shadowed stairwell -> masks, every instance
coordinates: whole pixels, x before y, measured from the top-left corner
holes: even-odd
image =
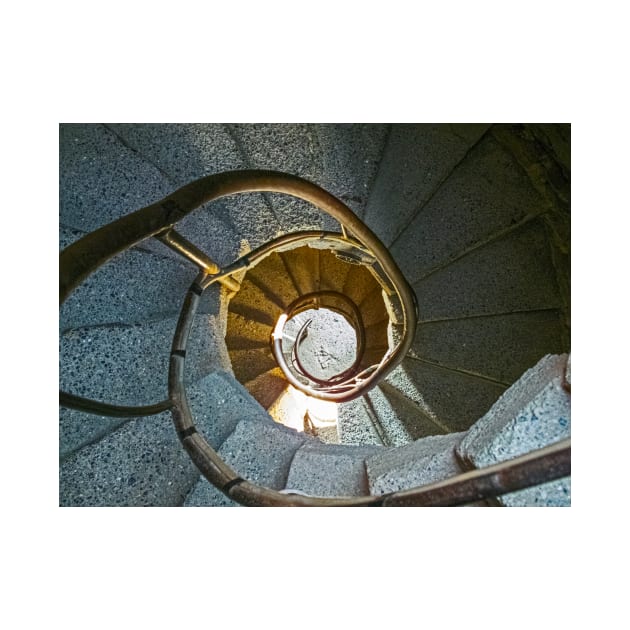
[[[128,238],[131,245],[77,283],[60,308],[60,389],[68,394],[60,405],[60,505],[201,506],[308,503],[307,497],[346,497],[338,504],[399,504],[569,505],[570,369],[570,125],[553,124],[509,125],[467,124],[366,125],[66,124],[60,126],[60,242],[63,268],[86,266],[98,256],[97,245],[79,248],[89,234],[141,208],[152,207],[173,229],[155,231],[156,238]],[[531,474],[556,474],[553,481],[504,494],[494,490],[478,496],[480,471],[547,446],[545,465],[525,461],[501,482],[515,483]],[[249,173],[247,193],[223,195],[235,183],[196,185],[203,177],[235,171]],[[291,189],[322,197],[320,205],[281,191],[267,170],[298,176]],[[437,487],[468,470],[470,479],[456,491]],[[79,397],[119,406],[117,418],[109,408],[82,408]],[[346,225],[319,208],[339,201]],[[110,245],[134,230],[121,224],[104,240]],[[162,403],[150,416],[121,409]],[[409,497],[403,491],[432,484],[430,491]],[[184,396],[184,411],[171,412],[172,403]],[[240,261],[218,280],[212,274]]]

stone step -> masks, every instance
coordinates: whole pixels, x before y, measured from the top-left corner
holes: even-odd
[[[382,451],[384,447],[372,446],[354,446],[323,444],[310,440],[298,449],[293,459],[286,484],[286,492],[295,491],[312,496],[360,496],[369,494],[368,480],[366,475],[365,462],[366,457],[373,455]]]
[[[319,250],[306,246],[288,251],[280,253],[280,255],[293,280],[298,293],[302,295],[318,291],[320,287],[319,278]]]
[[[381,432],[385,437],[385,441],[388,446],[400,446],[408,443],[435,430],[435,426],[421,411],[415,404],[384,382],[370,391],[365,397],[366,403],[379,423]]]
[[[370,494],[381,495],[441,481],[464,471],[456,459],[455,449],[466,434],[461,432],[446,435],[426,437],[406,445],[384,450],[366,458],[366,465]]]
[[[198,477],[198,471],[181,445],[172,423],[170,413],[166,412],[157,416],[129,420],[120,428],[94,444],[86,446],[61,463],[59,482],[61,506],[179,506]]]
[[[285,487],[291,464],[297,450],[306,442],[313,439],[277,423],[267,424],[241,421],[230,436],[224,442],[218,452],[227,464],[235,470],[244,479],[279,491]],[[237,506],[238,504],[230,499],[202,477],[198,481],[186,499],[184,505],[189,506]]]
[[[503,394],[490,410],[473,425],[457,448],[457,452],[465,464],[472,468],[483,468],[549,445],[569,437],[571,432],[570,395],[564,386],[566,381],[567,355],[546,355]],[[500,504],[508,506],[570,506],[570,476],[535,487],[504,495],[498,499]]]
[[[469,153],[466,158],[452,173],[417,215],[392,248],[392,253],[400,265],[403,272],[410,281],[416,280],[439,266],[443,266],[469,248],[483,242],[493,235],[511,227],[528,217],[546,211],[548,207],[545,201],[532,186],[528,178],[515,160],[494,138],[491,134],[487,134]]]
[[[561,307],[554,270],[550,256],[549,245],[544,225],[537,219],[501,238],[473,251],[426,278],[413,283],[419,306],[419,321],[455,318],[530,310],[557,309]]]
[[[230,355],[232,363],[232,368],[237,379],[242,383],[246,383],[255,379],[263,373],[277,367],[277,363],[268,346],[262,348],[242,350],[231,350]]]
[[[147,405],[168,399],[168,369],[171,346],[177,320],[171,319],[128,326],[110,325],[73,329],[63,334],[60,339],[60,389],[73,394],[119,405]],[[222,336],[217,330],[218,322],[213,316],[199,315],[195,318],[188,346],[185,377],[187,383],[193,383],[218,369],[230,371],[230,363]],[[102,420],[89,414],[60,407],[60,453],[62,457],[98,439],[121,424],[117,419]]]
[[[449,367],[466,371],[509,385],[519,378],[525,370],[535,365],[547,353],[559,353],[563,351],[561,342],[562,324],[560,312],[556,310],[513,313],[490,316],[422,323],[418,325],[409,355]]]
[[[248,271],[246,278],[255,284],[261,289],[265,290],[269,298],[278,305],[283,305],[284,309],[299,296],[291,277],[282,259],[279,254],[275,253],[267,257],[257,265]]]
[[[249,382],[245,383],[245,387],[250,393],[265,409],[269,409],[278,398],[286,389],[288,383],[282,371],[278,366],[261,374]]]
[[[361,397],[349,402],[338,404],[338,422],[337,431],[340,443],[346,445],[371,445],[382,446],[386,444],[386,436],[379,432],[380,428],[378,420],[366,404],[364,397]]]
[[[391,131],[367,205],[364,220],[386,245],[390,245],[399,233],[430,198],[488,128],[486,124],[393,124]]]
[[[274,301],[270,300],[263,290],[250,281],[246,277],[241,285],[241,289],[232,299],[229,304],[229,311],[240,315],[248,319],[263,323],[273,327],[278,317],[281,313],[283,309],[277,305]]]
[[[228,312],[227,319],[226,344],[230,350],[244,349],[268,346],[273,327],[263,322],[254,321],[236,313]]]
[[[239,169],[248,168],[246,161],[228,126],[221,124],[114,124],[110,127],[131,147],[140,155],[158,167],[178,187],[210,174]],[[246,250],[253,249],[274,237],[280,228],[277,218],[261,193],[248,193],[220,199],[204,206],[187,221],[186,228],[192,232],[196,230],[203,234],[204,219],[213,214],[232,232],[239,235],[238,244],[244,246]],[[215,240],[214,245],[219,246],[221,241]]]
[[[385,381],[418,406],[426,418],[432,420],[435,425],[431,435],[465,431],[487,411],[505,390],[505,386],[416,360],[407,357],[394,371],[386,377]]]
[[[64,459],[60,465],[60,505],[116,506],[179,506],[199,478],[199,472],[178,440],[169,411],[155,416],[124,420],[124,425],[97,442],[85,446]],[[215,372],[187,388],[187,396],[194,422],[199,432],[216,450],[234,430],[238,423],[248,422],[274,426],[272,419],[229,373]]]

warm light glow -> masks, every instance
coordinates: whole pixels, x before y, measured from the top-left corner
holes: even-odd
[[[307,413],[311,424],[316,428],[332,427],[336,426],[338,416],[336,403],[317,399],[306,395],[295,388],[289,385],[268,410],[269,414],[278,422],[299,431],[305,431],[305,417]]]

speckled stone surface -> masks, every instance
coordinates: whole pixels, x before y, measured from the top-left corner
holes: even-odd
[[[564,350],[561,343],[562,326],[559,311],[548,311],[519,313],[419,324],[409,355],[430,360],[446,367],[460,369],[508,384],[518,379],[526,369],[534,366],[540,358],[549,353],[560,353]]]
[[[471,147],[475,144],[489,126],[483,124],[394,124],[366,207],[365,221],[388,246],[399,232],[430,197]]]
[[[366,397],[380,425],[382,432],[386,438],[388,446],[400,446],[413,441],[413,428],[418,421],[421,413],[417,406],[391,388],[387,392],[382,388],[378,386],[368,392]]]
[[[371,186],[374,180],[389,131],[389,125],[381,124],[318,124],[315,129],[322,154],[323,170],[322,178],[317,183],[343,201],[359,216],[363,214]]]
[[[417,405],[427,418],[433,420],[434,427],[429,423],[424,423],[430,435],[463,431],[467,429],[486,412],[505,390],[505,386],[500,385],[461,373],[411,359],[406,357],[399,367],[386,377],[385,382],[398,390]],[[421,431],[422,424],[414,428],[409,427],[410,431]],[[414,437],[425,437],[416,433]]]
[[[276,423],[270,425],[257,422],[241,421],[218,451],[226,463],[247,480],[274,489],[279,490],[284,488],[289,471],[290,465],[296,451],[308,438],[303,435]],[[213,486],[204,478],[200,478],[185,501],[185,506],[209,506],[222,507],[239,505]]]
[[[60,506],[174,506],[181,505],[188,491],[198,477],[198,471],[181,445],[168,412],[155,416],[129,420],[119,429],[95,443],[83,448],[60,464]]]
[[[273,425],[273,420],[238,381],[229,373],[221,371],[216,371],[187,388],[187,397],[192,415],[199,432],[213,448],[218,449],[241,421],[254,421],[269,425]]]
[[[286,490],[296,490],[312,496],[357,496],[369,494],[368,482],[365,467],[365,458],[383,450],[383,447],[373,446],[352,446],[324,444],[313,442],[308,442],[298,449],[292,462],[286,485]]]
[[[129,326],[105,326],[73,329],[61,336],[60,353],[60,388],[67,392],[105,402],[124,405],[140,405],[151,404],[167,399],[168,361],[176,319]],[[186,365],[185,380],[189,385],[217,369],[232,370],[223,339],[216,329],[217,325],[214,316],[198,315],[193,324]],[[122,424],[124,420],[94,416],[70,409],[60,408],[60,457],[65,455],[105,435]]]
[[[141,155],[154,164],[178,187],[205,176],[226,171],[248,168],[246,157],[228,125],[208,123],[198,124],[170,124],[114,124],[110,127],[129,145]],[[192,218],[186,220],[184,231],[196,230],[201,233],[207,231],[209,226],[204,223],[203,215],[213,214],[232,232],[248,242],[249,247],[254,248],[277,234],[280,226],[273,211],[261,193],[248,193],[219,200],[205,206]],[[218,240],[209,240],[208,247],[222,246]]]
[[[118,418],[94,415],[71,409],[60,407],[59,422],[59,456],[61,460],[86,445],[97,441],[128,422],[130,418]]]
[[[568,355],[548,355],[522,376],[470,430],[457,449],[462,459],[476,468],[482,468],[526,453],[570,437],[571,422],[570,415],[570,394],[562,387]],[[500,500],[503,504],[513,506],[570,505],[570,477],[502,496]]]
[[[62,330],[98,324],[137,324],[145,321],[173,317],[180,312],[186,292],[199,271],[191,266],[182,265],[173,260],[150,253],[136,250],[127,250],[111,260],[86,279],[68,298],[60,310],[60,323]]]
[[[362,397],[349,402],[339,404],[338,409],[338,431],[339,439],[341,444],[357,445],[383,445],[383,440],[375,428],[373,420]]]
[[[412,282],[439,265],[443,265],[466,249],[479,243],[530,215],[547,210],[546,202],[541,198],[517,163],[491,135],[486,135],[472,150],[420,212],[392,248],[392,254],[400,262],[403,273]]]
[[[117,137],[101,124],[60,124],[60,218],[65,225],[89,232],[118,218],[161,199],[171,192],[174,188],[155,167],[119,141]]]
[[[323,179],[323,164],[315,125],[301,124],[230,124],[234,136],[247,154],[247,160],[251,168],[268,169],[298,175],[320,185]],[[292,231],[312,229],[331,229],[339,232],[338,223],[311,204],[284,194],[271,193],[266,195],[284,231]]]
[[[474,251],[421,281],[412,284],[418,300],[420,321],[461,317],[476,315],[491,315],[515,311],[560,308],[561,304],[544,226],[537,220],[529,223],[505,237]]]
[[[369,456],[366,460],[366,466],[369,482],[370,494],[379,495],[415,487],[440,481],[453,476],[463,471],[457,461],[455,454],[455,448],[466,434],[461,432],[440,436],[426,437],[406,445],[391,449]]]
[[[170,319],[136,325],[107,326],[73,329],[62,336],[60,346],[60,388],[72,393],[118,404],[151,404],[167,397],[168,362],[176,320]],[[214,317],[202,315],[196,317],[189,343],[186,365],[186,382],[194,382],[206,374],[218,368],[229,369],[229,363],[222,339],[215,332]]]

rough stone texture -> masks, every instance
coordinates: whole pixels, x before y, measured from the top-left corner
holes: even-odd
[[[568,387],[570,391],[571,385],[571,355],[569,354],[567,361],[567,363],[565,375],[565,381],[568,386]]]
[[[120,404],[151,404],[167,397],[168,364],[172,339],[176,324],[175,318],[161,321],[129,326],[119,325],[74,329],[67,332],[62,336],[60,346],[60,388],[75,394]],[[193,326],[186,363],[186,382],[194,382],[215,369],[229,369],[229,362],[222,340],[215,330],[215,320],[212,316],[198,315]]]
[[[260,287],[264,287],[268,295],[276,304],[285,308],[298,297],[298,293],[293,283],[293,281],[279,254],[272,254],[264,259],[258,264],[247,272],[246,278],[255,284]]]
[[[341,292],[346,280],[347,276],[353,265],[345,262],[341,260],[330,251],[320,250],[320,259],[319,263],[320,271],[320,289]]]
[[[484,124],[394,124],[391,131],[365,211],[365,221],[387,246],[391,244],[398,234],[426,202],[467,152],[479,139],[489,126]]]
[[[112,124],[111,128],[130,146],[146,159],[157,166],[177,187],[208,175],[247,167],[244,157],[228,127],[222,124]],[[203,217],[212,214],[231,232],[246,240],[252,249],[276,235],[280,226],[274,214],[261,194],[248,193],[229,198],[225,198],[203,206],[188,222],[186,230],[203,233],[208,230]],[[207,246],[217,247],[221,242],[209,240]]]
[[[433,420],[434,426],[432,435],[466,430],[487,411],[505,390],[505,387],[488,381],[429,364],[406,358],[398,368],[386,377],[386,382],[418,405],[428,420]],[[425,426],[427,431],[432,430],[429,422],[407,428],[410,432],[414,431],[417,437],[425,437],[417,434]]]
[[[527,177],[510,155],[492,136],[488,135],[470,151],[466,158],[422,209],[392,248],[392,253],[399,263],[404,274],[412,282],[425,275],[428,271],[444,264],[464,251],[531,215],[539,213],[547,209],[546,203],[531,185]]]
[[[558,308],[561,304],[544,228],[538,221],[532,221],[506,237],[478,249],[413,285],[418,300],[420,321],[454,318],[486,314],[490,315],[515,311]]]
[[[218,451],[224,461],[248,481],[278,490],[284,489],[292,460],[296,451],[307,439],[304,435],[275,423],[271,425],[252,422],[242,421],[237,426]],[[213,486],[204,478],[200,478],[185,502],[185,506],[234,506],[238,505]]]
[[[366,465],[369,482],[370,494],[379,495],[411,488],[444,480],[464,471],[457,462],[455,454],[455,448],[466,434],[462,432],[440,436],[426,437],[415,442],[393,449],[389,449],[366,458]]]
[[[70,330],[62,336],[60,347],[60,388],[67,392],[105,402],[124,405],[142,405],[155,403],[168,398],[168,362],[176,319],[130,326],[104,326]],[[223,338],[216,332],[216,318],[200,314],[193,324],[187,357],[185,379],[187,383],[192,383],[217,369],[230,370],[230,364]],[[120,426],[125,420],[95,416],[60,407],[60,455],[64,456],[82,446],[92,442]]]
[[[249,421],[272,425],[273,421],[264,410],[235,378],[226,372],[219,371],[209,375],[187,388],[187,398],[194,421],[200,433],[213,448],[218,449],[232,432],[240,421]]]
[[[285,390],[288,385],[288,383],[281,369],[276,367],[258,376],[253,380],[245,383],[245,387],[251,394],[264,408],[268,409],[278,398]]]
[[[343,315],[324,308],[307,310],[290,319],[283,330],[290,337],[295,339],[303,325],[310,320],[310,324],[297,352],[299,358],[305,370],[316,378],[325,379],[331,378],[352,367],[356,359],[357,337],[354,329]],[[289,341],[286,345],[287,350],[291,349],[295,344]]]
[[[60,406],[59,425],[59,456],[62,460],[84,446],[97,441],[128,422],[130,418],[117,418],[93,415]]]
[[[358,215],[362,216],[369,194],[370,188],[375,177],[390,125],[378,124],[321,124],[315,126],[323,161],[323,177],[317,183],[343,201]]]
[[[384,441],[377,431],[374,424],[374,420],[362,397],[346,403],[339,404],[338,409],[338,425],[337,430],[341,444],[354,445],[383,445]]]
[[[505,392],[488,413],[475,423],[459,446],[457,451],[463,460],[477,468],[482,468],[507,460],[570,437],[570,396],[562,386],[567,362],[567,355],[547,355]],[[570,505],[570,477],[505,495],[499,499],[505,506],[557,506]]]
[[[242,317],[264,323],[270,326],[274,326],[278,317],[283,310],[275,302],[271,300],[264,290],[255,285],[246,277],[242,282],[240,290],[230,302],[229,307],[229,311],[244,316]]]
[[[180,264],[173,260],[138,250],[127,250],[111,260],[90,276],[70,295],[59,311],[62,330],[84,326],[115,323],[128,324],[137,324],[150,319],[161,319],[177,315],[181,309],[185,295],[198,272],[194,267]]]
[[[240,382],[245,383],[253,380],[261,374],[276,367],[277,364],[268,346],[263,348],[244,350],[234,350],[230,351],[230,356],[232,363],[232,368],[236,377]]]
[[[529,312],[427,323],[421,323],[417,328],[410,355],[426,359],[444,366],[471,372],[509,385],[521,376],[525,370],[533,366],[545,354],[562,352],[561,335],[562,327],[559,311]]]
[[[425,418],[416,405],[396,392],[393,388],[385,389],[377,386],[366,395],[367,401],[379,422],[381,431],[386,438],[387,446],[400,446],[411,442],[419,431],[415,428]]]
[[[181,505],[187,493],[198,477],[198,471],[181,445],[174,429],[169,412],[156,416],[129,420],[119,429],[95,443],[83,448],[60,464],[60,506],[174,506]]]
[[[320,251],[307,246],[303,246],[289,251],[282,252],[280,255],[284,262],[285,266],[288,270],[299,295],[307,294],[319,290],[320,286],[319,281],[319,265]]]
[[[299,124],[237,124],[231,126],[232,132],[246,155],[247,161],[251,168],[269,169],[297,175],[320,185],[324,179],[322,159],[315,125]],[[327,229],[339,232],[338,223],[312,205],[289,196],[271,193],[266,196],[285,231],[291,231],[311,229]]]
[[[365,458],[383,449],[376,446],[351,446],[324,444],[313,442],[308,442],[298,449],[292,462],[286,485],[287,491],[296,490],[311,496],[357,496],[369,494],[368,482],[365,467]]]
[[[65,225],[89,232],[116,219],[161,199],[175,188],[156,168],[120,142],[118,138],[101,124],[60,124],[60,218]]]
[[[250,320],[236,313],[228,311],[226,341],[231,353],[234,350],[252,349],[264,347],[268,347],[272,326],[259,322]]]

